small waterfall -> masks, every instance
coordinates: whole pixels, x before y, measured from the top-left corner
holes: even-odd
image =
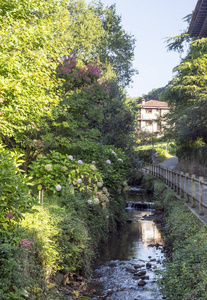
[[[128,201],[126,204],[126,208],[129,209],[145,210],[150,209],[154,209],[154,205],[156,205],[152,202],[142,202]]]

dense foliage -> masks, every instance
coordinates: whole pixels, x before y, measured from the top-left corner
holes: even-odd
[[[165,221],[165,226],[163,226],[164,234],[164,245],[167,256],[165,263],[165,268],[161,273],[162,278],[158,281],[165,298],[170,300],[179,299],[206,299],[207,295],[206,291],[207,261],[207,245],[206,240],[207,236],[206,226],[202,224],[200,220],[186,207],[184,203],[176,198],[175,194],[173,191],[166,189],[165,184],[148,176],[147,181],[148,188],[153,189],[155,198],[164,209]]]
[[[89,274],[91,261],[100,242],[105,240],[110,232],[116,229],[117,223],[123,221],[125,204],[121,193],[127,190],[127,174],[131,164],[130,157],[133,144],[134,114],[127,102],[127,96],[124,90],[131,80],[131,76],[135,73],[132,64],[135,41],[132,35],[126,33],[121,24],[121,17],[117,15],[115,6],[105,7],[100,0],[89,5],[82,0],[62,1],[50,0],[12,1],[6,0],[0,2],[0,34],[1,38],[0,53],[0,145],[0,156],[1,160],[0,173],[1,202],[0,211],[0,298],[8,300],[29,298],[34,299],[62,299],[57,286],[69,281],[75,276]],[[71,296],[75,295],[76,291],[71,290]]]
[[[189,38],[188,33],[182,33],[181,35],[168,39],[168,46],[170,50],[175,50],[181,52],[183,51],[183,46],[186,42],[188,45],[187,55],[182,59],[180,64],[174,69],[176,75],[167,87],[164,96],[165,100],[171,105],[172,109],[171,113],[167,116],[169,120],[169,124],[166,130],[166,134],[171,140],[171,138],[175,139],[177,145],[182,148],[184,153],[186,149],[190,149],[205,145],[207,141],[206,130],[206,114],[207,74],[207,57],[206,53],[207,45],[207,39]]]

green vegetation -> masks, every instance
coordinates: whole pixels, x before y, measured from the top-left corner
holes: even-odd
[[[6,0],[0,3],[0,34],[1,38],[0,79],[0,156],[1,160],[0,173],[1,200],[0,213],[0,298],[7,300],[31,298],[32,299],[62,299],[57,287],[75,276],[88,276],[90,272],[90,265],[100,243],[107,239],[109,233],[116,230],[117,224],[123,221],[125,214],[122,193],[128,189],[127,180],[134,180],[138,161],[132,150],[135,143],[134,131],[135,125],[135,114],[129,103],[125,90],[136,70],[132,66],[135,42],[134,37],[126,32],[121,26],[121,17],[117,15],[114,5],[106,7],[99,1],[87,5],[84,0],[63,1],[49,0],[14,1]]]
[[[153,138],[151,142],[149,141],[144,144],[139,146],[137,149],[138,149],[138,153],[139,159],[149,163],[152,163],[152,156],[151,158],[152,153],[151,151],[153,147],[157,152],[157,160],[161,162],[175,155],[176,154],[176,150],[174,142],[168,143],[169,142],[155,141],[158,140]]]
[[[181,201],[176,198],[174,193],[170,190],[166,189],[164,183],[156,180],[149,176],[146,178],[149,187],[153,187],[155,199],[158,200],[164,209],[165,218],[164,235],[164,247],[167,254],[167,258],[165,261],[165,269],[162,273],[162,279],[159,280],[159,284],[165,297],[170,300],[179,299],[206,299],[207,297],[206,287],[207,267],[207,232],[206,225],[202,225],[198,219]]]
[[[125,217],[125,202],[121,193],[127,190],[126,176],[129,164],[129,158],[120,150],[110,146],[96,145],[91,153],[91,159],[99,157],[99,160],[89,163],[74,159],[71,154],[67,156],[54,151],[47,155],[35,161],[31,167],[31,178],[22,177],[16,166],[16,160],[10,156],[8,151],[3,149],[0,154],[5,160],[5,164],[1,165],[0,171],[3,188],[1,211],[0,258],[1,264],[0,275],[0,296],[4,299],[24,299],[25,294],[38,299],[58,299],[56,278],[60,273],[67,281],[74,274],[88,276],[90,272],[90,265],[99,244],[107,239],[109,233],[116,230],[117,223],[122,222]],[[38,204],[38,191],[44,190],[44,201]],[[84,160],[90,160],[89,148],[88,151],[84,151]],[[30,186],[26,185],[30,178]],[[29,187],[32,188],[29,194]]]
[[[207,58],[206,54],[207,44],[207,38],[198,39],[198,37],[190,38],[186,31],[175,37],[169,38],[167,41],[169,50],[174,50],[183,53],[184,45],[188,45],[188,51],[186,56],[182,59],[180,64],[174,68],[176,75],[168,85],[165,91],[164,96],[165,102],[166,100],[173,109],[167,117],[169,121],[166,130],[166,136],[170,139],[174,139],[178,149],[180,149],[178,153],[182,157],[185,153],[189,153],[196,148],[202,148],[206,145],[207,141],[206,129],[207,125],[206,121],[207,117],[206,112],[206,105],[207,69]],[[187,16],[185,21],[189,22],[191,16]],[[188,158],[191,159],[191,154]]]

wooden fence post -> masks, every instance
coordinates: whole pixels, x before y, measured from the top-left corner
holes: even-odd
[[[174,190],[176,193],[176,182],[177,176],[175,170],[174,172]]]
[[[179,172],[177,172],[177,194],[180,195],[180,177],[181,177]]]
[[[167,186],[168,184],[168,168],[165,168],[165,182]]]
[[[203,204],[202,206],[204,200],[203,197],[203,177],[199,177],[199,213],[200,215],[204,215],[204,211]]]
[[[184,174],[182,171],[180,174],[180,180],[181,180],[180,184],[181,198],[184,198]]]
[[[185,176],[185,187],[186,199],[186,203],[189,203],[190,202],[189,197],[189,173],[186,173]]]
[[[195,178],[195,174],[192,174],[191,179],[192,183],[191,181],[192,190],[191,192],[192,202],[192,206],[191,204],[192,208],[195,208],[196,207],[195,196],[196,183]]]
[[[169,170],[170,169],[166,168],[166,184],[169,185]]]
[[[173,172],[174,171],[170,170],[170,174],[171,178],[170,186],[173,190]]]

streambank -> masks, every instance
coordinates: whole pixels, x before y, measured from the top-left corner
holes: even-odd
[[[207,299],[207,285],[206,281],[207,275],[207,227],[201,223],[199,219],[185,206],[183,202],[177,199],[173,191],[166,188],[164,184],[158,180],[156,180],[151,176],[147,175],[145,178],[146,184],[153,192],[154,197],[158,206],[164,211],[164,222],[161,227],[164,234],[163,249],[166,255],[166,259],[164,263],[165,267],[162,273],[162,279],[158,281],[158,283],[165,298],[171,300],[178,299],[192,300],[203,299]]]

